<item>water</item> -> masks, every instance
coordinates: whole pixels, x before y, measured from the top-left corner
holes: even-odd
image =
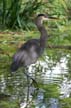
[[[67,106],[67,108],[70,108],[71,104],[71,103],[69,103],[71,96],[71,76],[70,72],[71,68],[71,53],[66,51],[67,52],[63,51],[56,50],[54,51],[48,51],[48,55],[46,51],[46,53],[41,59],[37,61],[37,63],[30,66],[28,71],[29,75],[37,81],[38,85],[38,87],[34,82],[33,83],[31,79],[27,79],[27,78],[21,69],[20,72],[15,73],[15,75],[11,77],[9,73],[2,73],[0,76],[0,92],[5,94],[9,94],[11,95],[11,99],[12,101],[18,99],[20,103],[20,107],[23,108],[25,108],[27,105],[27,108],[60,108],[65,108],[65,103]],[[65,99],[69,99],[67,100],[65,102]]]

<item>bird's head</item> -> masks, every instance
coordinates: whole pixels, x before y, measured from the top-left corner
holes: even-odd
[[[46,21],[52,19],[58,19],[55,17],[53,17],[49,15],[45,14],[38,14],[36,18],[36,21],[37,25],[40,25],[44,22],[42,21]]]
[[[37,19],[44,21],[44,20],[48,20],[48,15],[44,14],[38,14],[37,17]]]
[[[52,17],[51,15],[43,14],[39,14],[37,15],[37,19],[40,18],[38,19],[45,21],[43,20],[55,19],[59,19],[56,17]]]

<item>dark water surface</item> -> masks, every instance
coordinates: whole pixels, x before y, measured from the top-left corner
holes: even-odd
[[[3,67],[1,68],[0,81],[0,94],[2,94],[2,98],[0,95],[0,100],[2,100],[4,94],[4,98],[8,98],[9,96],[9,101],[13,101],[18,100],[21,108],[71,108],[71,53],[70,51],[56,50],[47,50],[42,57],[38,60],[36,64],[31,65],[27,71],[26,71],[30,77],[34,78],[35,79],[37,83],[36,83],[26,76],[24,73],[25,70],[24,69],[20,69],[13,75],[12,75],[8,72],[5,72],[5,68]],[[1,60],[2,62],[2,57]],[[9,71],[9,69],[7,70]]]

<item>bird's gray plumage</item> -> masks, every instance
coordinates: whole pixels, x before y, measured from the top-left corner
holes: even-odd
[[[46,45],[47,35],[48,37],[47,32],[41,21],[42,21],[42,16],[45,17],[45,15],[41,14],[42,15],[38,15],[35,20],[35,23],[40,33],[40,38],[38,39],[33,39],[29,40],[24,44],[22,45],[20,49],[18,49],[18,51],[14,54],[13,59],[13,61],[11,65],[11,70],[12,72],[17,70],[19,67],[24,66],[29,66],[31,64],[35,63],[37,60],[40,55],[41,57],[41,55],[43,52]]]

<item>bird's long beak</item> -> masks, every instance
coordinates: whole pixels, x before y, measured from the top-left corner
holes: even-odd
[[[54,16],[48,16],[48,19],[51,20],[57,20],[60,19]]]

